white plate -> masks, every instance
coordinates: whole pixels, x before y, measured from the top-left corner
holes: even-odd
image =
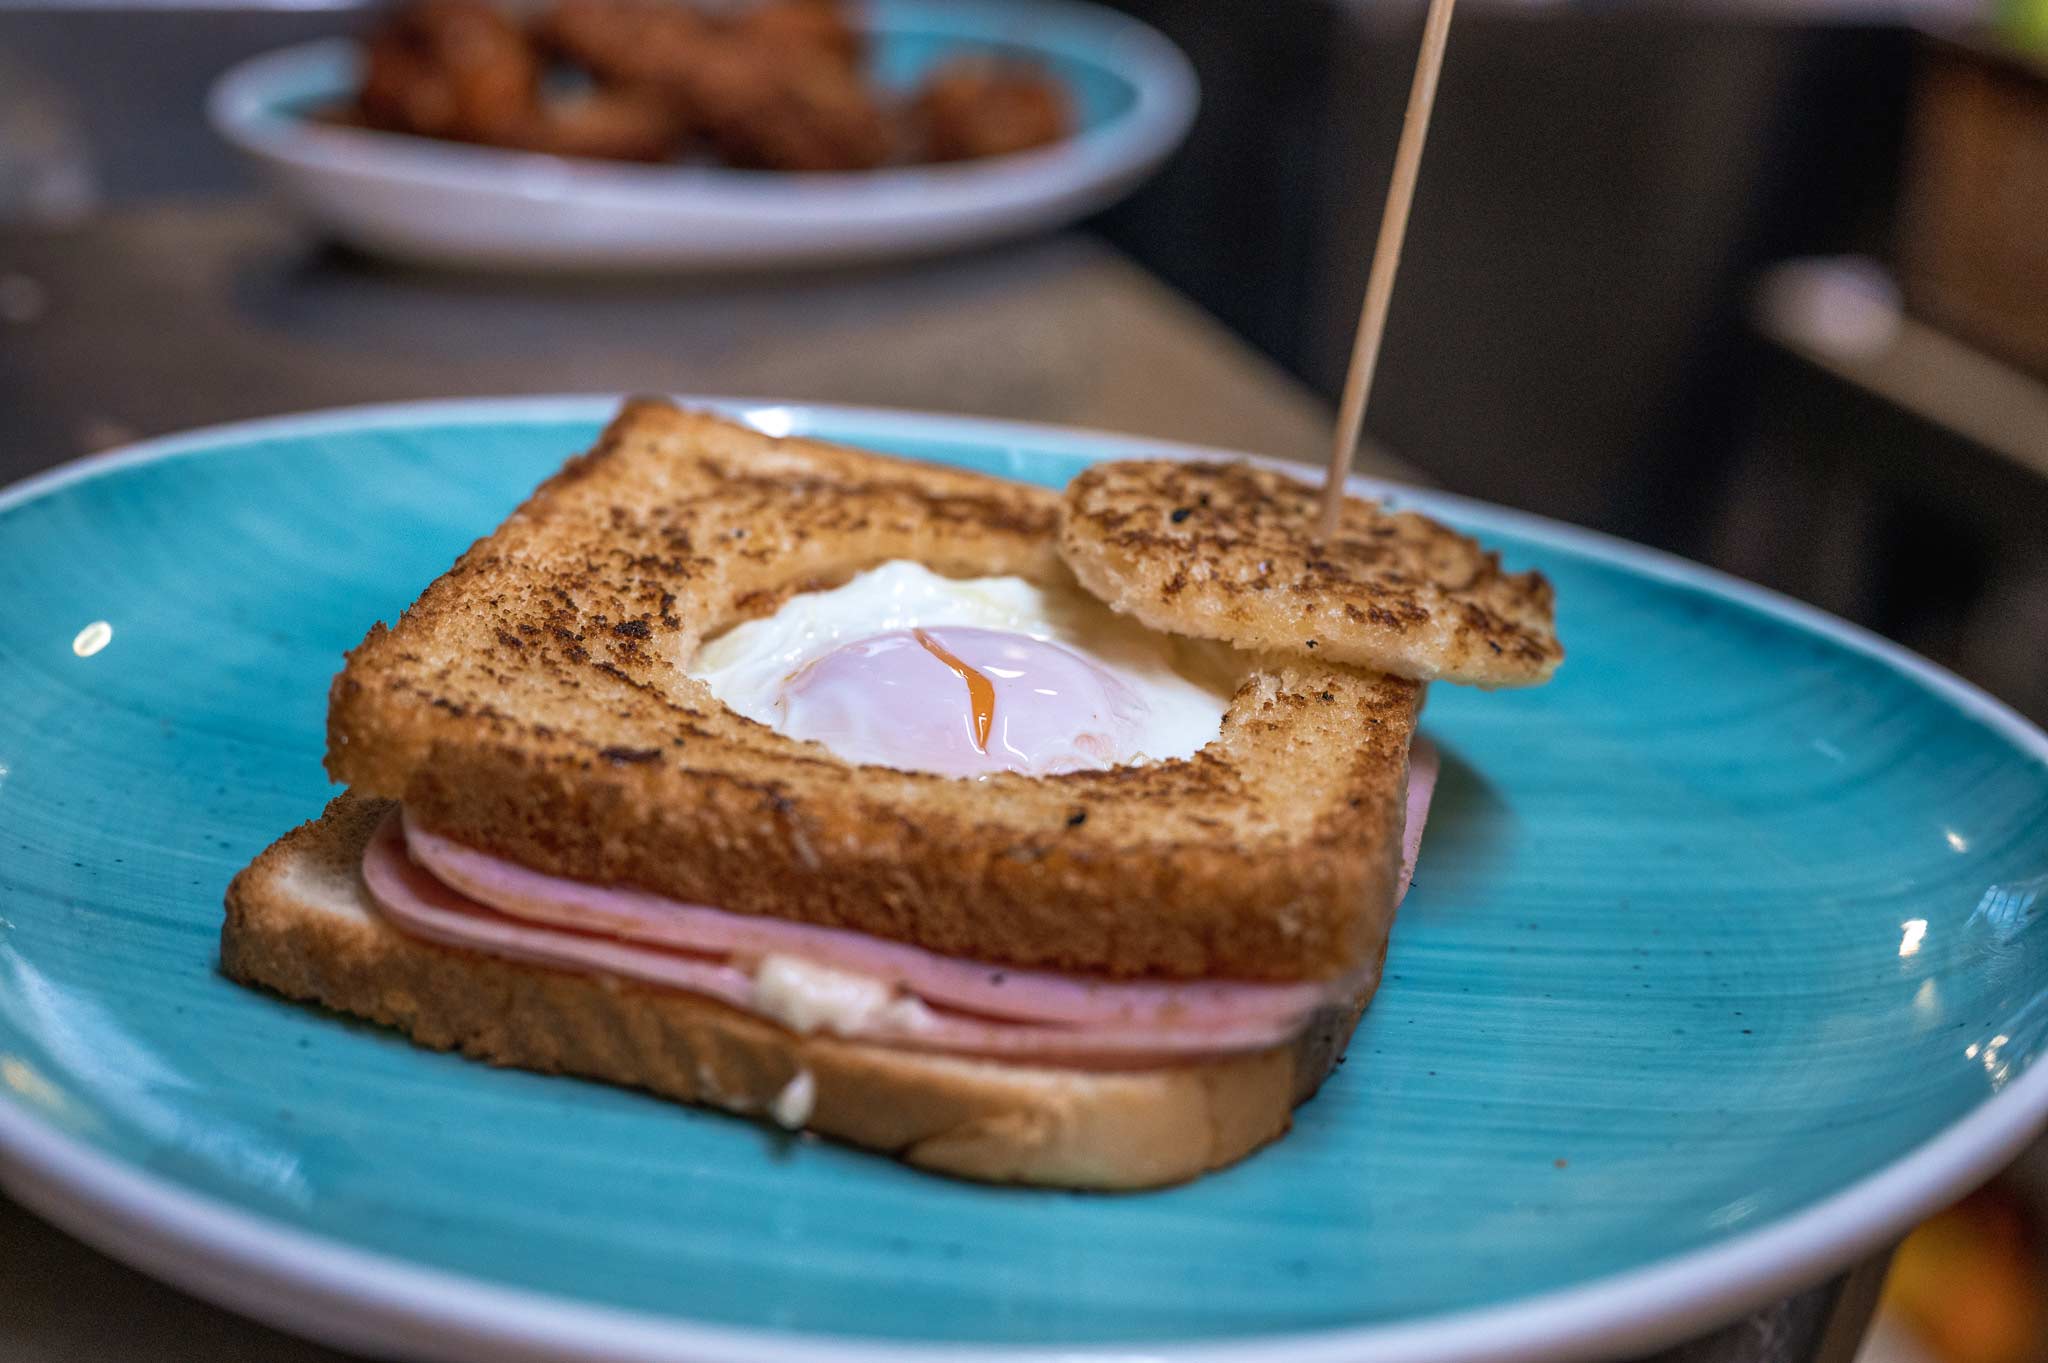
[[[1045,148],[971,163],[843,173],[774,173],[696,166],[643,166],[522,153],[315,123],[306,113],[345,99],[358,82],[359,48],[347,39],[306,44],[252,58],[222,75],[208,98],[213,126],[314,223],[361,250],[414,262],[489,268],[701,270],[850,262],[949,250],[1058,226],[1115,201],[1160,163],[1184,138],[1197,106],[1197,83],[1185,58],[1164,36],[1128,17],[1072,0],[877,0],[865,9],[877,78],[890,88],[908,89],[931,64],[963,51],[997,49],[1049,67],[1075,94],[1081,125],[1075,136]]]

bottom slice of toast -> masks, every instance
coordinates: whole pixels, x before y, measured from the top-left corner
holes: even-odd
[[[1114,1072],[1034,1067],[909,1051],[790,1031],[715,1001],[600,975],[570,973],[421,941],[389,925],[370,898],[360,871],[364,849],[389,803],[343,794],[320,819],[290,832],[238,875],[227,891],[221,967],[231,978],[397,1028],[417,1043],[502,1065],[602,1080],[790,1125],[899,1156],[915,1166],[967,1178],[1091,1189],[1132,1189],[1179,1182],[1237,1160],[1287,1131],[1292,1107],[1313,1093],[1346,1044],[1366,1000],[1322,1013],[1294,1044],[1260,1052],[1142,1071]]]

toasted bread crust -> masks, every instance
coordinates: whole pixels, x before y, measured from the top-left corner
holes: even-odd
[[[1346,498],[1335,536],[1320,538],[1317,490],[1282,474],[1251,465],[1152,460],[1097,464],[1074,478],[1063,498],[1059,539],[1061,556],[1090,593],[1152,628],[1257,649],[1293,652],[1428,681],[1438,679],[1493,687],[1530,685],[1546,680],[1564,656],[1553,629],[1553,591],[1540,573],[1502,573],[1498,557],[1459,533],[1415,513],[1390,513],[1363,499]]]
[[[1292,1106],[1313,1093],[1347,1040],[1359,1010],[1331,1014],[1294,1045],[1245,1056],[1138,1072],[1071,1071],[905,1052],[818,1036],[803,1037],[715,1002],[673,991],[513,962],[409,938],[382,919],[361,882],[362,849],[389,804],[344,794],[321,819],[290,832],[238,876],[228,890],[220,961],[231,978],[398,1028],[419,1044],[500,1064],[645,1088],[666,1097],[762,1118],[801,1070],[810,1073],[815,1099],[803,1124],[822,1135],[894,1154],[923,1168],[974,1179],[1096,1189],[1140,1188],[1180,1181],[1236,1160],[1286,1131]]]
[[[628,404],[591,453],[576,458],[421,596],[392,630],[377,627],[351,655],[330,696],[328,771],[366,795],[403,799],[425,827],[548,873],[642,889],[737,911],[850,928],[988,962],[1133,976],[1295,979],[1333,977],[1382,951],[1392,911],[1409,744],[1421,687],[1318,658],[1246,657],[1247,673],[1214,743],[1190,760],[1040,778],[1000,775],[981,783],[851,764],[733,714],[682,669],[705,636],[770,609],[792,590],[829,585],[891,558],[914,558],[943,573],[1069,581],[1052,545],[1058,497],[1026,485],[799,440],[776,440],[715,418],[645,401]]]

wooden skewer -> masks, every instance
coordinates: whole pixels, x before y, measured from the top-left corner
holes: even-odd
[[[1363,415],[1373,381],[1448,36],[1454,0],[1431,0],[1417,65],[1404,120],[1341,403],[1322,500],[1320,533],[1326,538],[1335,532],[1349,469],[1361,434]]]

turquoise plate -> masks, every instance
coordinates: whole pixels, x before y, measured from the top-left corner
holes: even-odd
[[[342,650],[411,597],[599,427],[603,399],[404,406],[259,423],[162,442],[57,471],[0,499],[0,1184],[75,1233],[201,1294],[336,1343],[442,1358],[883,1360],[911,1357],[1414,1359],[1643,1349],[1813,1281],[1985,1176],[2035,1132],[2048,1101],[2039,1053],[2048,1023],[2048,738],[1954,678],[1846,626],[1700,569],[1578,531],[1444,497],[1402,492],[1553,577],[1570,656],[1553,686],[1515,694],[1436,688],[1425,719],[1447,759],[1416,886],[1395,927],[1387,977],[1341,1069],[1283,1142],[1231,1170],[1167,1192],[1111,1197],[984,1189],[604,1086],[490,1069],[231,985],[216,969],[221,893],[231,873],[331,794],[320,769],[326,687]],[[1157,449],[1129,439],[948,418],[760,404],[734,408],[767,430],[815,433],[1057,485],[1092,459]]]

